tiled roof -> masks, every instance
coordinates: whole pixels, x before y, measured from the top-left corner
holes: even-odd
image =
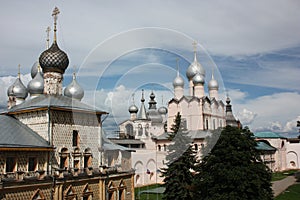
[[[256,132],[255,134],[254,132],[254,137],[257,138],[286,138],[277,133],[271,132]]]
[[[9,113],[20,112],[28,110],[31,110],[45,108],[57,108],[62,109],[73,110],[89,112],[95,112],[104,114],[108,114],[104,111],[102,111],[97,108],[91,106],[81,102],[81,101],[64,96],[60,95],[41,95],[37,97],[32,99],[27,100],[24,102],[20,104],[15,106],[11,109],[6,111]]]
[[[16,119],[12,117],[4,115],[0,115],[0,147],[3,148],[51,148],[51,147],[45,139],[44,139],[31,129]]]

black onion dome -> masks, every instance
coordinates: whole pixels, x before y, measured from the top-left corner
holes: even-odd
[[[44,73],[49,72],[57,72],[63,74],[68,66],[69,62],[69,60],[67,54],[59,48],[56,42],[53,42],[52,46],[48,49],[46,50],[40,55],[39,60],[40,65],[43,70]]]

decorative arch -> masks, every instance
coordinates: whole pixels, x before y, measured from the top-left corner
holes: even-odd
[[[127,136],[131,137],[130,138],[134,136],[134,134],[133,125],[130,123],[126,124],[125,127]]]
[[[144,165],[141,161],[137,161],[134,166],[135,171],[136,169],[135,174],[135,184],[138,185],[142,184],[143,182],[143,173]]]
[[[31,199],[32,200],[45,200],[45,199],[44,195],[40,189],[38,189],[38,191],[37,189]]]
[[[90,200],[92,200],[93,196],[93,192],[91,188],[88,184],[88,182],[84,187],[83,192],[82,190],[82,195],[83,199]]]
[[[86,148],[84,151],[84,168],[87,168],[92,166],[92,152],[90,148]]]
[[[69,156],[69,152],[68,148],[64,148],[66,147],[62,148],[59,154],[60,158],[60,168],[63,169],[67,169],[69,164],[68,162],[69,158],[68,160]]]
[[[71,185],[65,190],[64,195],[64,200],[75,200],[77,199],[77,195],[75,191],[72,187],[72,185]]]
[[[299,168],[298,156],[297,152],[293,151],[289,151],[288,153],[287,151],[287,167],[290,168]]]
[[[119,184],[118,187],[118,199],[123,200],[125,199],[126,188],[125,181],[124,183],[123,179],[121,179]]]

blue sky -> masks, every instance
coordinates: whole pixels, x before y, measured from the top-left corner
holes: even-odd
[[[2,2],[0,10],[1,35],[0,40],[0,80],[1,86],[0,107],[6,107],[6,89],[15,79],[17,72],[17,65],[21,64],[22,79],[25,84],[30,80],[29,72],[31,67],[45,48],[47,26],[53,27],[52,10],[57,5],[61,12],[58,18],[58,45],[69,55],[70,65],[65,74],[64,85],[69,84],[75,64],[79,83],[86,89],[83,101],[97,106],[111,113],[104,123],[109,131],[114,130],[113,124],[121,122],[129,116],[127,109],[132,102],[131,94],[135,93],[135,102],[138,106],[142,87],[148,100],[151,90],[155,91],[159,106],[165,105],[172,96],[172,82],[176,74],[176,58],[180,57],[180,73],[186,80],[185,71],[194,57],[192,43],[195,39],[198,43],[197,50],[198,60],[206,68],[206,82],[208,82],[213,69],[221,86],[220,90],[223,99],[227,90],[232,100],[235,116],[254,131],[272,130],[284,134],[297,135],[296,120],[300,120],[300,77],[300,15],[299,11],[300,3],[292,0],[280,1],[199,1],[194,0],[185,2],[177,0],[171,1],[89,1],[44,1],[30,0],[25,2],[13,1]]]

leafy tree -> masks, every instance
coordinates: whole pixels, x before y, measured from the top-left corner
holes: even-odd
[[[173,131],[171,135],[172,141],[174,143],[168,146],[168,154],[166,158],[168,162],[167,164],[167,168],[162,169],[162,176],[164,176],[164,183],[165,191],[163,197],[164,200],[174,200],[191,199],[191,190],[190,190],[193,180],[193,175],[191,171],[194,167],[195,163],[195,159],[194,157],[195,153],[192,148],[190,144],[191,144],[191,138],[187,136],[187,133],[184,133],[180,127],[181,117],[180,113],[178,113],[174,121],[175,122],[172,128]]]
[[[256,149],[256,142],[253,138],[253,135],[248,128],[240,129],[235,127],[227,126],[221,133],[220,137],[216,144],[208,156],[204,157],[197,167],[197,173],[194,180],[194,199],[201,200],[246,200],[269,200],[273,199],[273,194],[271,186],[271,172],[267,166],[262,161],[259,153]]]

